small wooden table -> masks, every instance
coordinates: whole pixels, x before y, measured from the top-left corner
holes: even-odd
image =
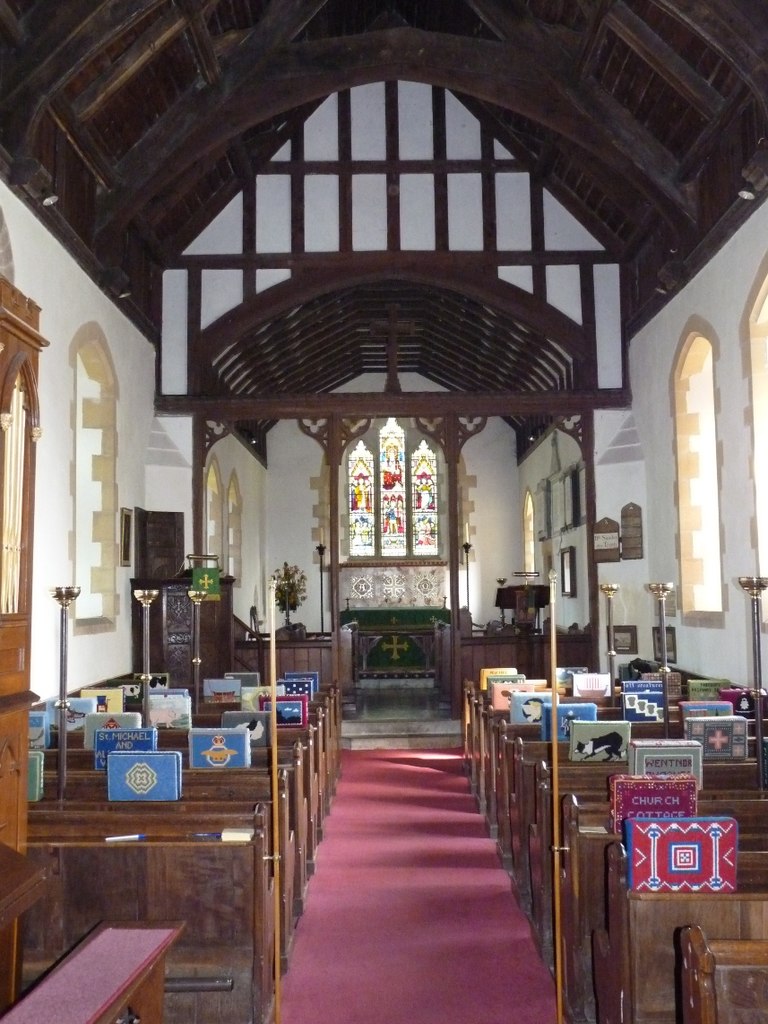
[[[181,933],[184,924],[157,925],[153,924],[115,923],[101,925],[87,937],[60,963],[23,996],[2,1018],[2,1024],[38,1024],[42,1021],[54,1021],[58,1024],[110,1024],[129,1011],[148,1024],[162,1024],[166,952]]]

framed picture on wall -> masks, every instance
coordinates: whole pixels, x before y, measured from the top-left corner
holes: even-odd
[[[676,632],[675,627],[666,626],[666,639],[667,661],[673,663],[677,663],[676,640]],[[658,662],[662,662],[661,641],[660,627],[652,627],[654,660]]]
[[[563,596],[575,597],[577,592],[576,583],[576,574],[575,551],[575,547],[566,547],[561,550],[561,589]]]
[[[614,649],[617,654],[625,655],[638,653],[637,642],[637,625],[622,625],[614,627]]]
[[[126,508],[120,508],[120,515],[119,554],[119,562],[120,566],[130,566],[131,562],[132,522],[133,510]]]

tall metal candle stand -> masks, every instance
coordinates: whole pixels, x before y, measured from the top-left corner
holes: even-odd
[[[657,598],[659,622],[659,637],[661,661],[660,670],[662,685],[664,724],[664,732],[665,738],[669,738],[669,718],[668,695],[669,670],[666,636],[666,621],[665,610],[666,598],[674,588],[674,584],[670,582],[664,583],[648,583],[649,591]]]
[[[465,556],[466,591],[467,610],[469,611],[470,607],[469,573],[469,553],[472,549],[472,545],[467,539],[462,545]]]
[[[324,634],[324,556],[326,549],[324,544],[321,542],[316,545],[316,550],[318,554],[320,566],[320,632]]]
[[[551,716],[551,738],[552,802],[553,903],[554,957],[556,996],[556,1023],[563,1024],[563,995],[560,883],[561,863],[560,857],[565,850],[561,843],[559,772],[559,727],[558,716],[559,696],[557,674],[557,644],[556,611],[557,572],[552,568],[548,575],[550,591],[550,682],[552,695]]]
[[[743,576],[738,579],[739,584],[751,599],[752,615],[753,662],[755,711],[755,737],[758,780],[759,789],[763,791],[765,784],[765,770],[763,748],[763,699],[761,653],[762,593],[768,586],[768,577]]]
[[[67,775],[67,712],[70,706],[67,687],[68,641],[68,609],[80,594],[81,588],[76,586],[58,586],[50,589],[51,596],[56,600],[60,607],[60,657],[59,680],[59,695],[55,705],[58,713],[58,781],[57,794],[60,804],[65,800]]]
[[[195,713],[199,712],[200,702],[200,669],[201,665],[200,646],[200,605],[207,595],[206,590],[190,588],[187,592],[193,605],[192,636],[193,644],[192,669],[194,704]]]
[[[607,653],[611,688],[612,703],[616,704],[616,656],[613,611],[613,599],[620,588],[618,584],[610,583],[601,583],[600,588],[601,592],[605,595],[606,601],[608,640],[608,649]]]
[[[133,592],[133,596],[142,606],[142,639],[143,643],[142,672],[141,678],[142,684],[142,716],[144,728],[149,728],[151,724],[150,707],[150,682],[151,678],[150,667],[150,607],[153,601],[158,597],[159,591],[155,589],[138,589]]]

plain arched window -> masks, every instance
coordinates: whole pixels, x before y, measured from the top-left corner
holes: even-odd
[[[207,550],[202,554],[218,556],[220,566],[224,566],[224,511],[221,476],[218,462],[214,456],[210,460],[206,474],[206,534]]]
[[[685,344],[676,365],[675,378],[675,417],[681,584],[681,606],[683,612],[722,612],[722,577],[720,545],[719,487],[718,483],[713,350],[710,341],[699,334],[693,334]]]
[[[535,526],[534,501],[530,490],[526,490],[523,509],[523,540],[524,572],[531,573],[535,571]]]
[[[237,474],[233,471],[231,475],[227,490],[226,559],[224,563],[224,568],[227,574],[239,581],[241,577],[242,561],[242,502]]]
[[[116,476],[116,390],[115,377],[105,339],[95,328],[87,330],[85,341],[75,348],[75,410],[76,418],[75,441],[75,579],[81,590],[75,608],[77,620],[113,619],[116,614],[116,567],[118,559],[118,510]]]

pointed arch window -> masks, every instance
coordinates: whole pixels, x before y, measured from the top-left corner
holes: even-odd
[[[393,418],[389,418],[375,436],[371,445],[360,439],[347,456],[348,494],[348,532],[350,557],[438,557],[440,548],[438,456],[423,438],[410,438],[408,432]]]

